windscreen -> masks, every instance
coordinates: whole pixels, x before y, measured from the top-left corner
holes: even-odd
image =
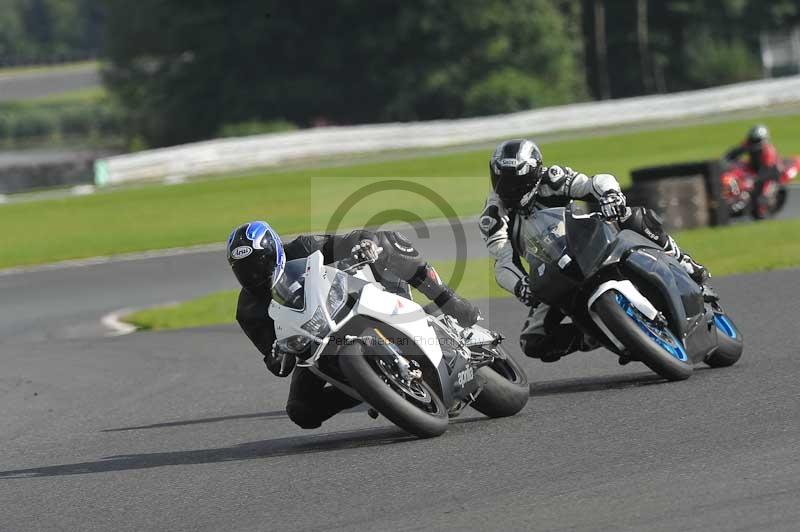
[[[279,304],[293,309],[302,310],[304,307],[304,291],[305,271],[307,259],[303,258],[289,261],[286,264],[284,273],[275,285],[272,290],[273,299]]]
[[[525,247],[526,260],[531,263],[533,258],[549,264],[557,263],[567,250],[567,243],[564,218],[565,208],[551,208],[536,211],[527,216],[523,223],[523,236]]]

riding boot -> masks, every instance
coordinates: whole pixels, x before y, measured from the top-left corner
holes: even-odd
[[[710,274],[704,266],[696,262],[689,254],[682,252],[673,238],[669,237],[665,250],[667,254],[676,258],[676,259],[688,274],[702,289],[704,300],[707,302],[715,302],[719,299],[718,295],[710,285]]]
[[[424,295],[430,299],[445,313],[452,316],[465,328],[475,324],[480,317],[479,309],[468,301],[457,294],[441,280],[433,267],[426,264],[420,268],[418,274],[409,281],[414,286]]]

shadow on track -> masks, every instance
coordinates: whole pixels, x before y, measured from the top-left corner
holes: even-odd
[[[149,453],[114,456],[95,461],[15,470],[0,471],[0,480],[49,477],[136,470],[178,465],[189,465],[251,460],[293,455],[382,446],[411,441],[418,439],[395,427],[378,428],[336,432],[317,435],[299,436],[250,442],[229,447],[158,453]],[[460,425],[490,420],[482,417],[451,419],[451,425]],[[228,417],[233,418],[263,417],[262,413]],[[206,420],[193,420],[182,424],[190,424],[195,421],[201,423]],[[128,429],[110,429],[113,430],[135,430],[136,426]],[[174,426],[178,421],[166,425]],[[263,414],[275,414],[274,411]]]
[[[653,385],[670,384],[667,380],[649,371],[640,373],[568,379],[530,383],[530,397],[598,391],[641,387]],[[712,368],[701,366],[694,366],[693,379],[684,382],[695,383]]]
[[[347,431],[305,436],[300,436],[250,442],[228,447],[156,453],[149,453],[113,456],[96,461],[4,471],[0,471],[0,479],[36,478],[136,470],[178,465],[190,465],[262,459],[266,458],[309,453],[325,452],[393,444],[417,439],[395,427],[380,428]]]
[[[567,379],[530,384],[530,397],[598,391],[629,388],[659,384],[666,384],[666,380],[651,372],[643,373],[594,377]]]
[[[182,420],[144,425],[125,427],[110,429],[104,429],[100,432],[117,432],[149,429],[173,427],[221,422],[230,420],[251,419],[264,418],[268,419],[275,418],[287,418],[285,410],[273,411],[257,413],[243,414],[195,419],[189,420]]]
[[[254,419],[279,419],[288,417],[284,409],[277,411],[273,411],[254,413],[242,414],[185,420],[180,420],[143,425],[106,429],[101,430],[101,432],[117,432],[174,427],[222,422],[231,420]],[[367,412],[367,407],[362,404],[336,415],[345,415],[350,413],[363,412]]]

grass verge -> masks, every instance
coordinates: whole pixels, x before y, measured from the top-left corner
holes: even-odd
[[[687,250],[691,251],[695,258],[709,267],[715,276],[762,271],[800,266],[800,238],[787,239],[785,236],[800,233],[800,220],[784,220],[714,229],[706,229],[686,231],[677,235],[680,244]],[[178,304],[147,309],[127,316],[124,320],[144,329],[170,329],[207,326],[234,322],[237,291],[225,291],[214,293]],[[488,258],[468,260],[464,278],[458,288],[459,293],[471,299],[480,299],[510,296],[497,286],[493,277],[493,262]],[[437,268],[444,279],[450,278],[455,262],[436,263]],[[742,253],[743,244],[747,246],[747,254]],[[425,301],[420,295],[416,300]]]
[[[209,243],[223,241],[232,227],[252,219],[268,219],[281,234],[325,230],[334,211],[356,189],[384,178],[399,178],[427,187],[442,197],[457,215],[478,214],[488,190],[486,171],[489,149],[471,151],[347,166],[277,172],[256,172],[225,179],[206,179],[173,186],[145,186],[102,191],[93,195],[0,205],[0,225],[3,229],[0,244],[0,268],[46,263],[54,261]],[[624,184],[632,167],[715,157],[739,139],[753,119],[553,142],[542,145],[547,162],[567,164],[586,173],[609,172],[616,174]],[[354,205],[338,226],[343,227],[363,226],[390,205],[392,213],[420,218],[443,217],[441,208],[416,194],[387,191]],[[800,152],[800,120],[795,116],[764,117],[784,153]],[[36,245],[30,245],[30,235],[36,235]]]

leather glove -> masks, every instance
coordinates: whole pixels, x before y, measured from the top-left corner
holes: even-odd
[[[469,327],[475,324],[481,318],[479,309],[471,303],[452,292],[447,301],[439,307],[443,312],[454,317],[462,327]]]
[[[520,302],[529,307],[533,307],[536,301],[531,289],[529,282],[529,280],[526,276],[525,278],[519,280],[515,286],[514,290],[514,294]]]
[[[600,200],[600,207],[603,217],[610,221],[619,220],[627,216],[628,210],[625,197],[621,192],[615,191],[609,191],[602,196]]]
[[[351,255],[356,264],[363,263],[374,263],[378,258],[383,249],[371,240],[366,239],[361,241],[352,248]]]
[[[273,344],[271,353],[263,358],[268,369],[274,374],[279,377],[287,377],[292,371],[296,364],[296,355],[282,349],[276,340]]]

